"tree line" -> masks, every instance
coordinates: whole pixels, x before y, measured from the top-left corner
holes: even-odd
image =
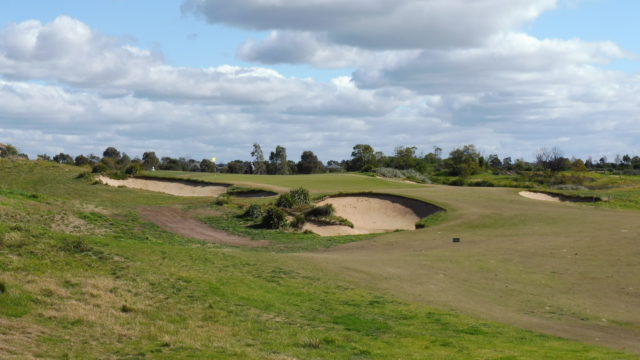
[[[353,147],[349,160],[331,160],[324,163],[310,150],[303,151],[298,162],[289,159],[286,148],[279,145],[266,157],[259,143],[254,143],[250,151],[251,160],[236,160],[223,164],[217,164],[207,159],[198,160],[185,158],[159,157],[152,151],[145,152],[142,156],[133,158],[113,147],[107,147],[101,157],[92,154],[73,157],[68,154],[60,153],[51,157],[45,154],[38,155],[38,159],[76,166],[90,166],[94,172],[128,175],[135,175],[141,170],[161,170],[268,175],[285,175],[351,171],[352,172],[374,172],[378,169],[410,170],[426,176],[453,176],[464,178],[487,171],[497,174],[516,172],[538,171],[552,173],[567,171],[598,171],[634,175],[640,175],[640,157],[627,154],[617,156],[611,161],[605,155],[596,160],[590,157],[585,160],[565,157],[562,151],[556,147],[550,149],[542,148],[537,151],[533,162],[526,161],[522,158],[514,159],[510,157],[500,158],[496,153],[484,157],[474,145],[465,145],[449,152],[448,157],[443,157],[443,150],[436,146],[428,154],[418,154],[416,146],[397,146],[392,155],[387,155],[368,144],[358,144]],[[0,144],[0,157],[28,158],[13,146]]]

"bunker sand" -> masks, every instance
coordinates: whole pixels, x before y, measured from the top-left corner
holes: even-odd
[[[155,180],[132,178],[125,180],[117,180],[109,178],[105,176],[99,176],[97,180],[106,185],[117,187],[123,186],[124,187],[165,193],[176,196],[193,197],[216,197],[226,193],[228,185],[204,184],[177,180]]]
[[[354,227],[331,225],[323,225],[311,223],[306,224],[305,229],[322,236],[354,235],[359,234],[381,233],[399,230],[415,230],[415,223],[425,217],[444,210],[436,206],[417,200],[397,196],[372,194],[335,197],[329,198],[318,203],[318,205],[332,204],[336,210],[335,214],[352,222]]]
[[[522,191],[518,193],[520,194],[518,195],[531,199],[545,201],[560,202],[561,200],[559,197],[546,194],[527,191]]]
[[[139,215],[145,220],[153,223],[165,230],[186,237],[205,241],[210,243],[250,247],[259,247],[268,245],[268,241],[256,241],[246,238],[230,234],[218,229],[213,228],[191,217],[186,213],[178,209],[167,207],[144,207],[138,209]]]

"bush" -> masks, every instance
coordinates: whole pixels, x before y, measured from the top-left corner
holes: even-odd
[[[306,215],[312,217],[326,217],[334,215],[335,211],[335,209],[332,204],[324,204],[326,205],[319,206],[312,209],[307,212]]]
[[[251,204],[245,211],[243,214],[243,217],[256,220],[261,218],[264,216],[264,212],[261,206],[257,204]]]
[[[304,226],[306,224],[306,220],[304,216],[305,215],[298,214],[300,215],[296,215],[294,219],[292,220],[290,225],[293,229],[297,230],[301,230]]]
[[[0,281],[0,295],[1,295],[7,292],[7,288],[4,282]]]
[[[312,203],[309,191],[303,188],[299,188],[291,191],[285,194],[280,195],[276,202],[276,206],[283,208],[292,209],[299,206],[308,205]]]
[[[138,163],[132,163],[132,164],[128,166],[125,172],[128,176],[129,175],[133,176],[138,174],[141,170],[141,165]]]
[[[392,168],[377,168],[372,170],[372,172],[379,176],[387,178],[404,178],[404,174],[399,170]]]
[[[266,211],[263,217],[262,224],[265,228],[274,229],[285,229],[287,226],[287,217],[284,211],[277,207],[271,206]]]
[[[453,186],[464,186],[465,184],[465,180],[462,178],[455,178],[448,182],[448,185]]]
[[[468,186],[481,187],[493,187],[496,185],[492,182],[487,180],[478,180],[476,181],[472,181],[468,183]]]
[[[373,170],[374,174],[381,177],[390,178],[405,179],[416,182],[421,183],[425,183],[430,184],[431,180],[421,173],[413,169],[400,170],[393,168],[377,168]]]

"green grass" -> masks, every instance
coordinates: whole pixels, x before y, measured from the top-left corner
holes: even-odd
[[[316,193],[355,192],[362,191],[364,187],[369,191],[382,191],[395,189],[414,188],[421,185],[416,185],[376,178],[364,175],[352,173],[346,174],[329,174],[295,175],[284,176],[278,175],[256,175],[220,174],[164,171],[157,171],[153,172],[144,172],[143,175],[165,178],[172,178],[187,179],[211,182],[227,183],[241,185],[266,185],[271,186],[270,190],[288,191],[288,189],[294,189],[299,187],[303,187]]]
[[[438,310],[387,291],[376,290],[364,282],[343,280],[359,273],[364,253],[351,253],[352,259],[337,267],[326,268],[316,258],[328,253],[284,254],[206,244],[177,236],[140,220],[135,211],[136,206],[168,205],[198,207],[207,205],[211,200],[178,198],[153,193],[93,185],[77,177],[80,169],[33,162],[0,162],[0,279],[8,291],[0,295],[0,357],[84,358],[127,358],[306,359],[635,359],[634,355],[503,325],[456,312]],[[439,187],[414,187],[390,182],[392,192],[445,203],[451,209],[450,218],[423,231],[392,233],[381,238],[393,241],[436,234],[468,216],[468,207],[496,194],[444,191]],[[469,252],[460,257],[438,251],[431,253],[413,253],[413,257],[435,264],[475,266],[480,262]],[[377,179],[355,176],[331,179],[339,191],[379,190],[382,186]],[[275,233],[273,242],[302,250],[330,246],[309,246],[321,238]],[[213,217],[210,221],[235,231],[244,228],[237,218],[220,219]],[[495,215],[494,224],[486,228],[476,221],[479,236],[499,229],[500,217]],[[378,253],[369,260],[381,275],[388,266]],[[307,181],[315,192],[332,191],[319,180]],[[63,215],[82,225],[78,228],[59,227]],[[274,180],[272,186],[301,186],[292,178],[280,183]],[[510,276],[519,277],[523,270],[505,265],[504,269],[514,269]],[[481,257],[486,266],[502,267]],[[534,274],[523,281],[536,282]],[[405,264],[395,263],[400,272]],[[552,221],[553,213],[543,220]]]

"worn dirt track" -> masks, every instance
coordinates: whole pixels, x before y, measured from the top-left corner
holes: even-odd
[[[167,207],[144,207],[138,209],[139,215],[145,220],[154,223],[163,229],[185,237],[201,240],[212,243],[248,247],[259,247],[267,245],[268,241],[256,241],[246,238],[230,234],[218,229],[209,226],[191,217],[183,211],[175,208]]]

